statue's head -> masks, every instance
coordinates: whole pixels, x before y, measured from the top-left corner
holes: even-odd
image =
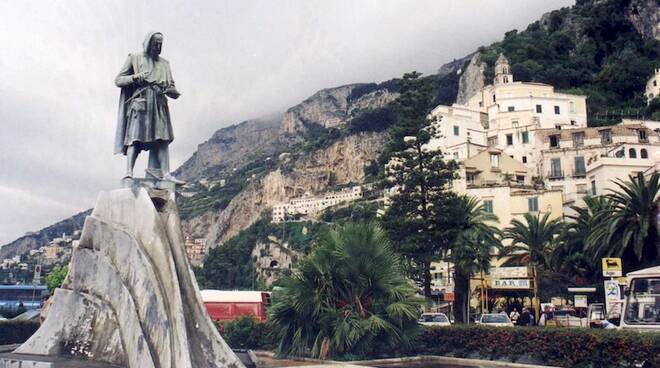
[[[159,32],[152,32],[147,35],[143,45],[144,46],[144,50],[149,56],[154,57],[158,57],[161,52],[163,40],[163,35]]]

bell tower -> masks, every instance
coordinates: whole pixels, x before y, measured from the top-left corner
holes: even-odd
[[[513,75],[512,75],[508,59],[502,54],[500,54],[496,62],[495,67],[495,75],[493,83],[497,85],[500,84],[513,83]]]

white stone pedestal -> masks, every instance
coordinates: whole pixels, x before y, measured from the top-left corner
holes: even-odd
[[[240,361],[223,340],[210,319],[202,302],[199,290],[185,253],[180,223],[173,190],[133,183],[130,187],[100,194],[93,212],[86,220],[78,246],[74,249],[68,275],[62,287],[54,292],[54,300],[46,320],[39,330],[25,343],[14,353],[54,356],[71,356],[133,368],[189,368],[244,367]]]

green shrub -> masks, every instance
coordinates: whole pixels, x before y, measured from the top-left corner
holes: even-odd
[[[39,327],[39,322],[31,321],[15,321],[7,320],[5,321],[0,321],[0,345],[18,344],[25,342],[28,338],[34,334]]]
[[[230,347],[235,349],[272,350],[275,345],[272,339],[270,326],[266,323],[257,321],[250,316],[244,316],[236,320],[225,322],[221,322],[218,326],[222,336]]]
[[[419,336],[413,351],[402,353],[406,355],[449,355],[459,357],[475,357],[483,359],[516,361],[521,359],[530,360],[543,364],[577,368],[584,367],[595,368],[600,367],[631,366],[636,361],[648,361],[653,367],[660,366],[660,333],[641,333],[630,331],[554,328],[500,328],[477,326],[453,326],[448,328],[436,327],[428,328]]]

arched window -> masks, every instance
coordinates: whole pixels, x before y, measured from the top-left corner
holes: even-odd
[[[635,158],[637,157],[636,152],[637,151],[633,148],[630,148],[629,151],[629,158]]]
[[[648,154],[646,149],[641,149],[640,152],[640,156],[642,159],[646,159],[648,158]]]

